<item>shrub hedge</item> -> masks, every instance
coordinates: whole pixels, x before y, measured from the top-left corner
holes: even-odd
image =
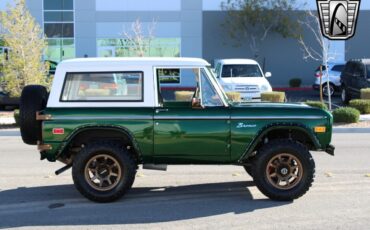
[[[226,92],[226,94],[230,100],[235,101],[241,101],[241,94],[238,92]]]
[[[361,89],[361,99],[370,99],[370,88],[365,88],[367,89]]]
[[[281,103],[285,102],[285,92],[279,92],[273,91],[275,92],[269,92],[261,93],[261,101],[272,102],[276,102]]]
[[[322,102],[318,101],[306,101],[305,104],[310,105],[308,106],[319,108],[324,110],[328,110],[328,108],[326,104]]]
[[[370,100],[358,99],[354,100],[352,100],[349,102],[349,106],[356,109],[360,111],[361,114],[370,114]]]
[[[334,122],[339,123],[359,123],[360,113],[357,109],[348,107],[342,107],[333,111]]]
[[[302,80],[299,78],[294,78],[290,80],[289,83],[290,87],[300,87],[302,83]]]
[[[194,92],[192,91],[175,91],[175,100],[178,101],[191,101],[194,94]]]

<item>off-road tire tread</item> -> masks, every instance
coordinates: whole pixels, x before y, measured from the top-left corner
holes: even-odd
[[[132,186],[134,182],[136,174],[137,168],[137,164],[132,153],[129,153],[123,146],[118,144],[118,143],[106,141],[97,142],[89,143],[75,156],[73,163],[72,171],[72,175],[75,186],[80,193],[87,198],[92,201],[103,203],[111,202],[117,200],[123,196]],[[109,191],[104,192],[100,192],[95,190],[88,185],[84,178],[84,171],[85,165],[90,158],[95,155],[95,153],[102,150],[114,157],[121,164],[121,168],[123,171],[121,182],[116,187]]]
[[[253,172],[254,177],[253,178],[256,185],[261,192],[268,197],[273,200],[282,201],[291,201],[298,198],[302,196],[309,190],[312,185],[314,181],[315,173],[315,163],[311,155],[306,146],[296,141],[289,139],[277,139],[271,141],[263,146],[262,146],[255,157]],[[302,180],[298,185],[293,188],[289,190],[279,190],[275,188],[267,182],[264,176],[264,173],[266,165],[263,163],[269,161],[273,155],[281,152],[275,152],[281,149],[288,149],[295,152],[296,157],[300,158],[302,166],[304,169],[304,174]]]

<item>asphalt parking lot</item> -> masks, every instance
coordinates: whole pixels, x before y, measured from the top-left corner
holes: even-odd
[[[230,228],[245,229],[368,229],[370,225],[370,176],[370,154],[370,134],[334,134],[334,143],[337,147],[336,156],[332,157],[324,153],[313,153],[316,163],[316,179],[313,186],[305,196],[293,202],[274,202],[263,196],[254,185],[251,178],[238,166],[170,166],[167,172],[140,170],[132,190],[122,199],[115,203],[105,204],[92,203],[81,196],[73,186],[70,171],[55,177],[53,172],[60,167],[61,163],[51,163],[40,161],[35,147],[24,145],[15,131],[0,131],[0,228],[26,227],[32,229],[56,227],[63,229],[77,228],[92,229],[222,229]]]

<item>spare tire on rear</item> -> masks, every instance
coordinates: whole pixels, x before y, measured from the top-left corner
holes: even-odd
[[[48,97],[47,89],[43,86],[39,85],[29,85],[24,88],[21,95],[20,102],[20,129],[23,142],[30,145],[36,145],[38,141],[42,139],[41,121],[36,120],[36,112],[40,111],[45,109]]]

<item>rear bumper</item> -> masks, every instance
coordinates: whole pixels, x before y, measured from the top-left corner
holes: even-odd
[[[319,90],[320,89],[320,85],[318,84],[313,84],[312,88],[315,90]]]
[[[325,148],[325,152],[329,154],[330,155],[334,156],[335,147],[332,145],[328,145],[326,149]]]

